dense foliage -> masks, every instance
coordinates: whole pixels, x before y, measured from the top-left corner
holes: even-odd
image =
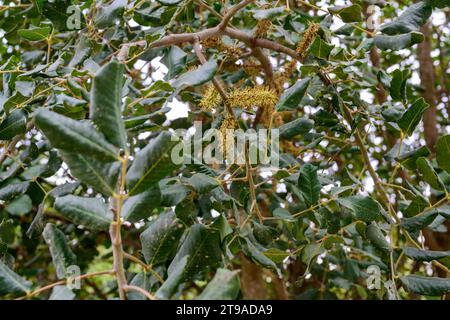
[[[350,1],[110,0],[0,1],[0,249],[0,298],[53,299],[428,299],[444,297],[450,290],[449,192],[450,188],[449,0],[387,1],[370,0]],[[201,121],[202,129],[277,128],[280,133],[280,163],[278,169],[250,163],[247,156],[244,164],[207,164],[197,159],[188,164],[176,163],[170,158],[177,143],[173,138],[176,129],[191,129],[194,121]],[[224,150],[228,147],[224,138],[219,141]]]

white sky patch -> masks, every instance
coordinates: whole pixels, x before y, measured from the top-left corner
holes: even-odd
[[[174,120],[180,118],[184,118],[188,117],[189,108],[188,105],[182,102],[175,98],[174,97],[172,101],[167,103],[167,105],[171,110],[167,113],[166,114],[167,119],[170,120]]]

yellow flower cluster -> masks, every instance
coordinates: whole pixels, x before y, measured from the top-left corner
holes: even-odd
[[[257,38],[262,38],[266,37],[268,32],[270,29],[272,25],[272,22],[268,19],[263,19],[258,21],[254,35]]]
[[[284,87],[285,82],[289,80],[289,79],[295,71],[297,67],[297,61],[298,60],[295,59],[288,61],[284,64],[283,68],[284,70],[283,71],[279,71],[274,74],[274,80],[276,91],[280,96],[283,91],[284,91]]]
[[[255,106],[264,108],[265,109],[275,106],[278,100],[278,97],[275,91],[264,86],[257,86],[252,88],[234,89],[228,95],[227,103],[232,107],[241,107],[245,109],[249,109]]]
[[[229,115],[227,115],[222,122],[220,129],[219,128],[221,135],[221,145],[220,143],[222,153],[225,154],[227,149],[227,145],[226,132],[227,129],[237,129],[237,124],[233,116]],[[229,144],[233,141],[228,141]]]
[[[200,107],[203,111],[210,112],[215,108],[216,108],[222,103],[222,99],[219,93],[215,88],[213,85],[209,85],[206,89],[199,104]]]
[[[223,43],[220,37],[213,37],[202,40],[201,43],[204,48],[212,48],[216,49],[221,52],[226,54],[231,60],[236,61],[242,54],[242,50],[239,48],[235,46],[228,45]]]
[[[319,30],[319,25],[315,23],[310,23],[307,29],[304,33],[302,40],[300,42],[297,47],[297,52],[302,60],[306,58],[308,51],[308,49],[315,39]]]
[[[260,70],[260,66],[258,62],[257,62],[253,59],[247,59],[243,64],[243,68],[245,73],[250,76],[256,76],[259,74]]]

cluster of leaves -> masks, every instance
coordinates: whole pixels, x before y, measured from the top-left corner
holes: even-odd
[[[326,11],[309,2],[172,0],[40,1],[0,2],[0,73],[2,77],[0,103],[0,296],[7,298],[16,297],[62,299],[87,298],[169,299],[174,298],[217,299],[252,298],[248,274],[258,272],[249,278],[263,283],[267,297],[301,299],[366,299],[434,297],[450,292],[450,252],[425,250],[422,231],[445,233],[450,214],[450,136],[443,131],[433,151],[422,144],[420,122],[429,105],[421,96],[420,90],[409,81],[413,70],[402,54],[412,55],[413,46],[425,40],[420,30],[434,12],[449,9],[450,1],[401,1],[407,5],[384,6],[384,1],[355,1],[342,7],[329,0]],[[280,128],[281,144],[280,167],[268,174],[263,166],[237,165],[208,166],[197,160],[185,165],[175,164],[170,157],[176,142],[171,132],[175,129],[190,129],[194,120],[202,121],[203,129],[220,128],[223,120],[232,116],[241,129],[263,127],[260,117],[262,106],[239,106],[237,100],[230,111],[225,98],[217,100],[216,110],[200,108],[201,96],[212,82],[219,88],[250,90],[263,84],[280,95],[268,123]],[[364,29],[367,5],[380,5],[385,15],[392,18],[374,31]],[[369,265],[379,267],[382,286],[371,291],[366,285]],[[81,270],[82,288],[74,290],[64,285],[74,264]],[[182,103],[190,107],[187,117],[170,120],[169,111]],[[381,50],[384,65],[376,68],[367,62],[372,50]],[[195,46],[211,37],[220,38],[221,46],[205,46],[200,54]],[[380,89],[389,94],[387,101],[368,103]],[[271,20],[263,35],[252,36],[261,21]],[[160,59],[168,69],[162,78],[155,69]],[[309,28],[308,41],[301,42]],[[386,135],[395,141],[390,146]]]

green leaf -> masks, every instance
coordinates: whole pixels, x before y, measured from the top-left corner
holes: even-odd
[[[437,173],[436,173],[428,159],[422,157],[417,160],[417,166],[421,176],[423,180],[427,183],[433,188],[437,190],[445,190],[445,186],[444,184]]]
[[[49,140],[53,147],[72,153],[77,153],[87,158],[98,160],[104,162],[118,160],[118,154],[114,146],[109,143],[105,139],[95,128],[92,124],[84,121],[76,121],[72,119],[47,110],[40,110],[36,116],[36,123],[38,127],[45,135]]]
[[[68,277],[67,268],[76,263],[76,257],[68,245],[66,237],[64,233],[58,229],[54,224],[48,223],[45,228],[43,232],[43,236],[49,248],[52,258],[54,268],[55,268],[58,279],[64,279]]]
[[[407,87],[407,82],[410,77],[408,69],[403,71],[396,69],[393,73],[389,88],[391,97],[396,101],[406,101]],[[401,116],[397,119],[398,121],[401,117]],[[404,113],[403,111],[402,114]]]
[[[390,251],[392,250],[390,245],[386,240],[383,233],[376,222],[373,222],[367,226],[366,231],[366,236],[371,243],[377,248],[383,251]]]
[[[0,244],[2,243],[7,244],[11,244],[13,243],[15,238],[14,221],[11,219],[7,220],[3,220],[0,224]]]
[[[304,135],[311,131],[311,130],[314,126],[314,121],[306,118],[300,118],[295,120],[288,123],[284,124],[279,128],[281,137],[287,139],[291,139],[296,136],[299,135]]]
[[[409,292],[422,295],[435,296],[440,296],[449,292],[450,292],[450,278],[427,277],[415,275],[408,275],[400,278],[405,290]]]
[[[274,18],[279,15],[285,12],[285,6],[278,6],[273,8],[265,9],[257,9],[251,10],[252,15],[253,13],[253,18],[257,20],[270,19]]]
[[[450,256],[450,251],[439,251],[423,250],[411,247],[408,247],[404,249],[404,251],[405,255],[410,258],[417,261],[424,261],[429,262],[435,260],[439,260]]]
[[[116,19],[120,18],[127,5],[128,1],[126,0],[115,0],[107,5],[102,5],[97,9],[96,14],[94,18],[95,25],[99,28],[106,28],[113,25]]]
[[[319,37],[316,37],[309,49],[309,53],[320,59],[328,59],[329,56],[331,52],[334,47],[333,45],[326,42]]]
[[[279,101],[276,106],[276,111],[287,110],[291,110],[300,107],[300,103],[306,93],[312,78],[306,78],[301,80],[300,80],[295,84],[289,88],[285,90],[281,96]]]
[[[450,135],[445,135],[447,136],[440,137],[436,145],[436,159],[440,167],[448,173],[450,173]]]
[[[67,287],[66,285],[61,285],[54,287],[51,294],[49,298],[49,300],[56,300],[60,301],[65,300],[73,300],[75,297],[76,296],[74,292]]]
[[[166,66],[168,68],[167,79],[171,79],[176,76],[179,72],[185,68],[187,59],[187,54],[181,49],[177,46],[171,46],[167,54],[163,57],[163,62]]]
[[[62,151],[61,154],[64,161],[69,167],[73,176],[79,179],[86,184],[92,187],[97,191],[108,196],[114,194],[121,168],[121,162],[117,161],[113,162],[102,162],[94,160],[75,152]]]
[[[100,130],[109,142],[122,149],[126,149],[126,134],[121,110],[122,102],[122,93],[124,66],[115,59],[98,70],[93,79],[91,91],[91,96],[90,117]]]
[[[277,263],[281,263],[290,255],[289,252],[284,251],[276,248],[270,248],[265,251],[263,251],[263,254],[268,258],[274,262]]]
[[[375,220],[378,220],[381,216],[381,211],[379,203],[370,197],[355,195],[357,196],[352,196],[344,198],[338,198],[337,201],[339,204],[353,211],[357,219],[369,223]]]
[[[427,3],[423,2],[419,2],[412,5],[406,10],[395,20],[389,23],[384,24],[379,28],[381,32],[385,34],[392,35],[405,34],[414,31],[418,31],[421,26],[425,24],[432,13],[432,7]]]
[[[14,272],[9,268],[0,260],[0,295],[12,293],[13,294],[27,293],[31,288],[31,282],[28,281],[22,278]]]
[[[108,212],[108,206],[101,199],[95,198],[89,198],[79,197],[71,195],[67,195],[67,196],[56,198],[54,205],[54,208],[64,217],[75,224],[85,226],[87,229],[95,231],[106,231],[108,230],[112,220]]]
[[[428,157],[431,153],[427,146],[423,146],[419,148],[403,154],[399,156],[399,157],[394,160],[396,160],[401,163],[404,167],[410,170],[414,170],[418,167],[416,161],[421,157]]]
[[[410,218],[406,218],[402,219],[401,226],[410,232],[416,232],[431,224],[434,220],[438,214],[437,212],[433,210],[429,210],[429,211],[424,212]]]
[[[17,135],[22,134],[26,132],[27,117],[25,112],[21,109],[15,110],[4,119],[0,125],[0,140],[9,140]]]
[[[374,43],[379,49],[384,50],[399,50],[411,47],[416,44],[421,43],[424,39],[423,33],[418,32],[413,32],[405,34],[391,36],[387,35],[375,35],[374,39]]]
[[[238,271],[235,270],[233,271],[226,269],[218,268],[214,277],[208,284],[201,294],[195,299],[200,300],[232,300],[237,299],[240,291],[240,283]]]
[[[92,45],[90,40],[85,34],[81,35],[75,47],[75,52],[68,66],[71,68],[73,68],[80,64],[88,58],[92,50],[92,48],[91,50]]]
[[[140,220],[148,218],[152,213],[153,209],[161,205],[161,193],[158,185],[157,185],[141,193],[134,196],[129,197],[124,204],[122,209],[123,215],[126,221],[133,222],[137,222]]]
[[[9,200],[13,198],[18,195],[25,193],[29,189],[30,185],[30,182],[21,182],[19,183],[15,183],[9,184],[1,188],[0,189],[0,200],[5,200],[3,201]]]
[[[161,286],[155,294],[158,299],[169,299],[173,295],[180,283],[184,281],[185,277],[185,270],[189,262],[189,255],[186,255],[174,265],[168,273],[168,277]]]
[[[405,217],[412,217],[422,212],[426,208],[429,206],[427,199],[422,196],[416,196],[411,202],[402,212],[403,213]]]
[[[27,195],[26,194],[20,196],[16,198],[6,206],[5,210],[12,215],[17,216],[21,216],[26,214],[31,211],[32,207],[33,207],[31,198]]]
[[[67,30],[72,31],[75,29],[75,26],[70,24],[71,20],[81,18],[80,27],[85,25],[84,15],[83,17],[82,13],[80,17],[77,16],[73,17],[72,16],[76,11],[71,8],[73,8],[71,0],[45,1],[40,1],[36,1],[37,5],[40,2],[44,2],[42,6],[42,11],[45,17],[46,17],[51,21],[53,26],[58,30],[63,31]]]
[[[220,245],[220,234],[218,230],[207,227],[201,224],[194,224],[191,228],[183,243],[171,263],[168,269],[169,275],[177,265],[185,256],[189,256],[187,263],[184,269],[183,281],[189,280],[200,273],[202,273],[219,266],[222,260],[222,251]]]
[[[421,99],[416,100],[397,123],[402,130],[403,133],[408,136],[412,135],[416,127],[419,123],[425,110],[429,107],[429,104],[425,102],[424,98],[419,98]]]
[[[156,0],[163,5],[168,6],[176,5],[185,0]]]
[[[279,271],[275,263],[269,258],[256,246],[249,239],[245,238],[244,239],[242,239],[246,242],[241,242],[241,246],[242,250],[246,257],[250,259],[255,263],[266,268],[270,269],[275,270],[279,273]]]
[[[210,60],[193,71],[187,72],[183,74],[177,79],[173,82],[172,86],[178,91],[187,87],[192,87],[200,85],[205,83],[211,80],[215,74],[217,70],[217,64],[215,60]]]
[[[342,21],[347,23],[352,22],[358,22],[362,21],[362,10],[359,4],[352,4],[354,5],[346,6],[337,6],[329,8],[328,11],[332,14],[338,15],[341,17]]]
[[[188,183],[193,186],[196,192],[202,194],[202,193],[206,193],[219,186],[219,182],[215,179],[202,173],[197,173],[188,179]]]
[[[160,215],[140,236],[142,247],[142,253],[145,259],[150,266],[156,266],[165,263],[175,255],[178,244],[185,228],[181,221],[178,219],[173,211],[169,211]]]
[[[283,208],[276,208],[273,212],[273,216],[279,218],[280,218],[287,221],[295,221],[295,219],[289,211]]]
[[[48,37],[51,32],[51,27],[34,27],[36,28],[26,29],[21,29],[17,31],[18,35],[29,41],[39,41],[44,40]]]
[[[317,167],[311,164],[307,163],[301,168],[299,172],[299,176],[298,185],[301,193],[308,206],[315,205],[319,201],[320,195],[321,185],[318,179],[317,171]]]
[[[126,180],[130,195],[142,192],[156,184],[179,166],[171,161],[171,151],[178,141],[172,141],[172,136],[169,132],[163,131],[158,137],[154,139],[144,148],[137,153],[133,162],[127,173]]]
[[[450,7],[450,0],[426,0],[427,4],[428,3],[435,8],[441,8]]]
[[[301,260],[305,265],[309,266],[310,264],[316,257],[324,252],[324,247],[323,249],[322,243],[310,243],[306,245],[305,246],[301,252]]]

